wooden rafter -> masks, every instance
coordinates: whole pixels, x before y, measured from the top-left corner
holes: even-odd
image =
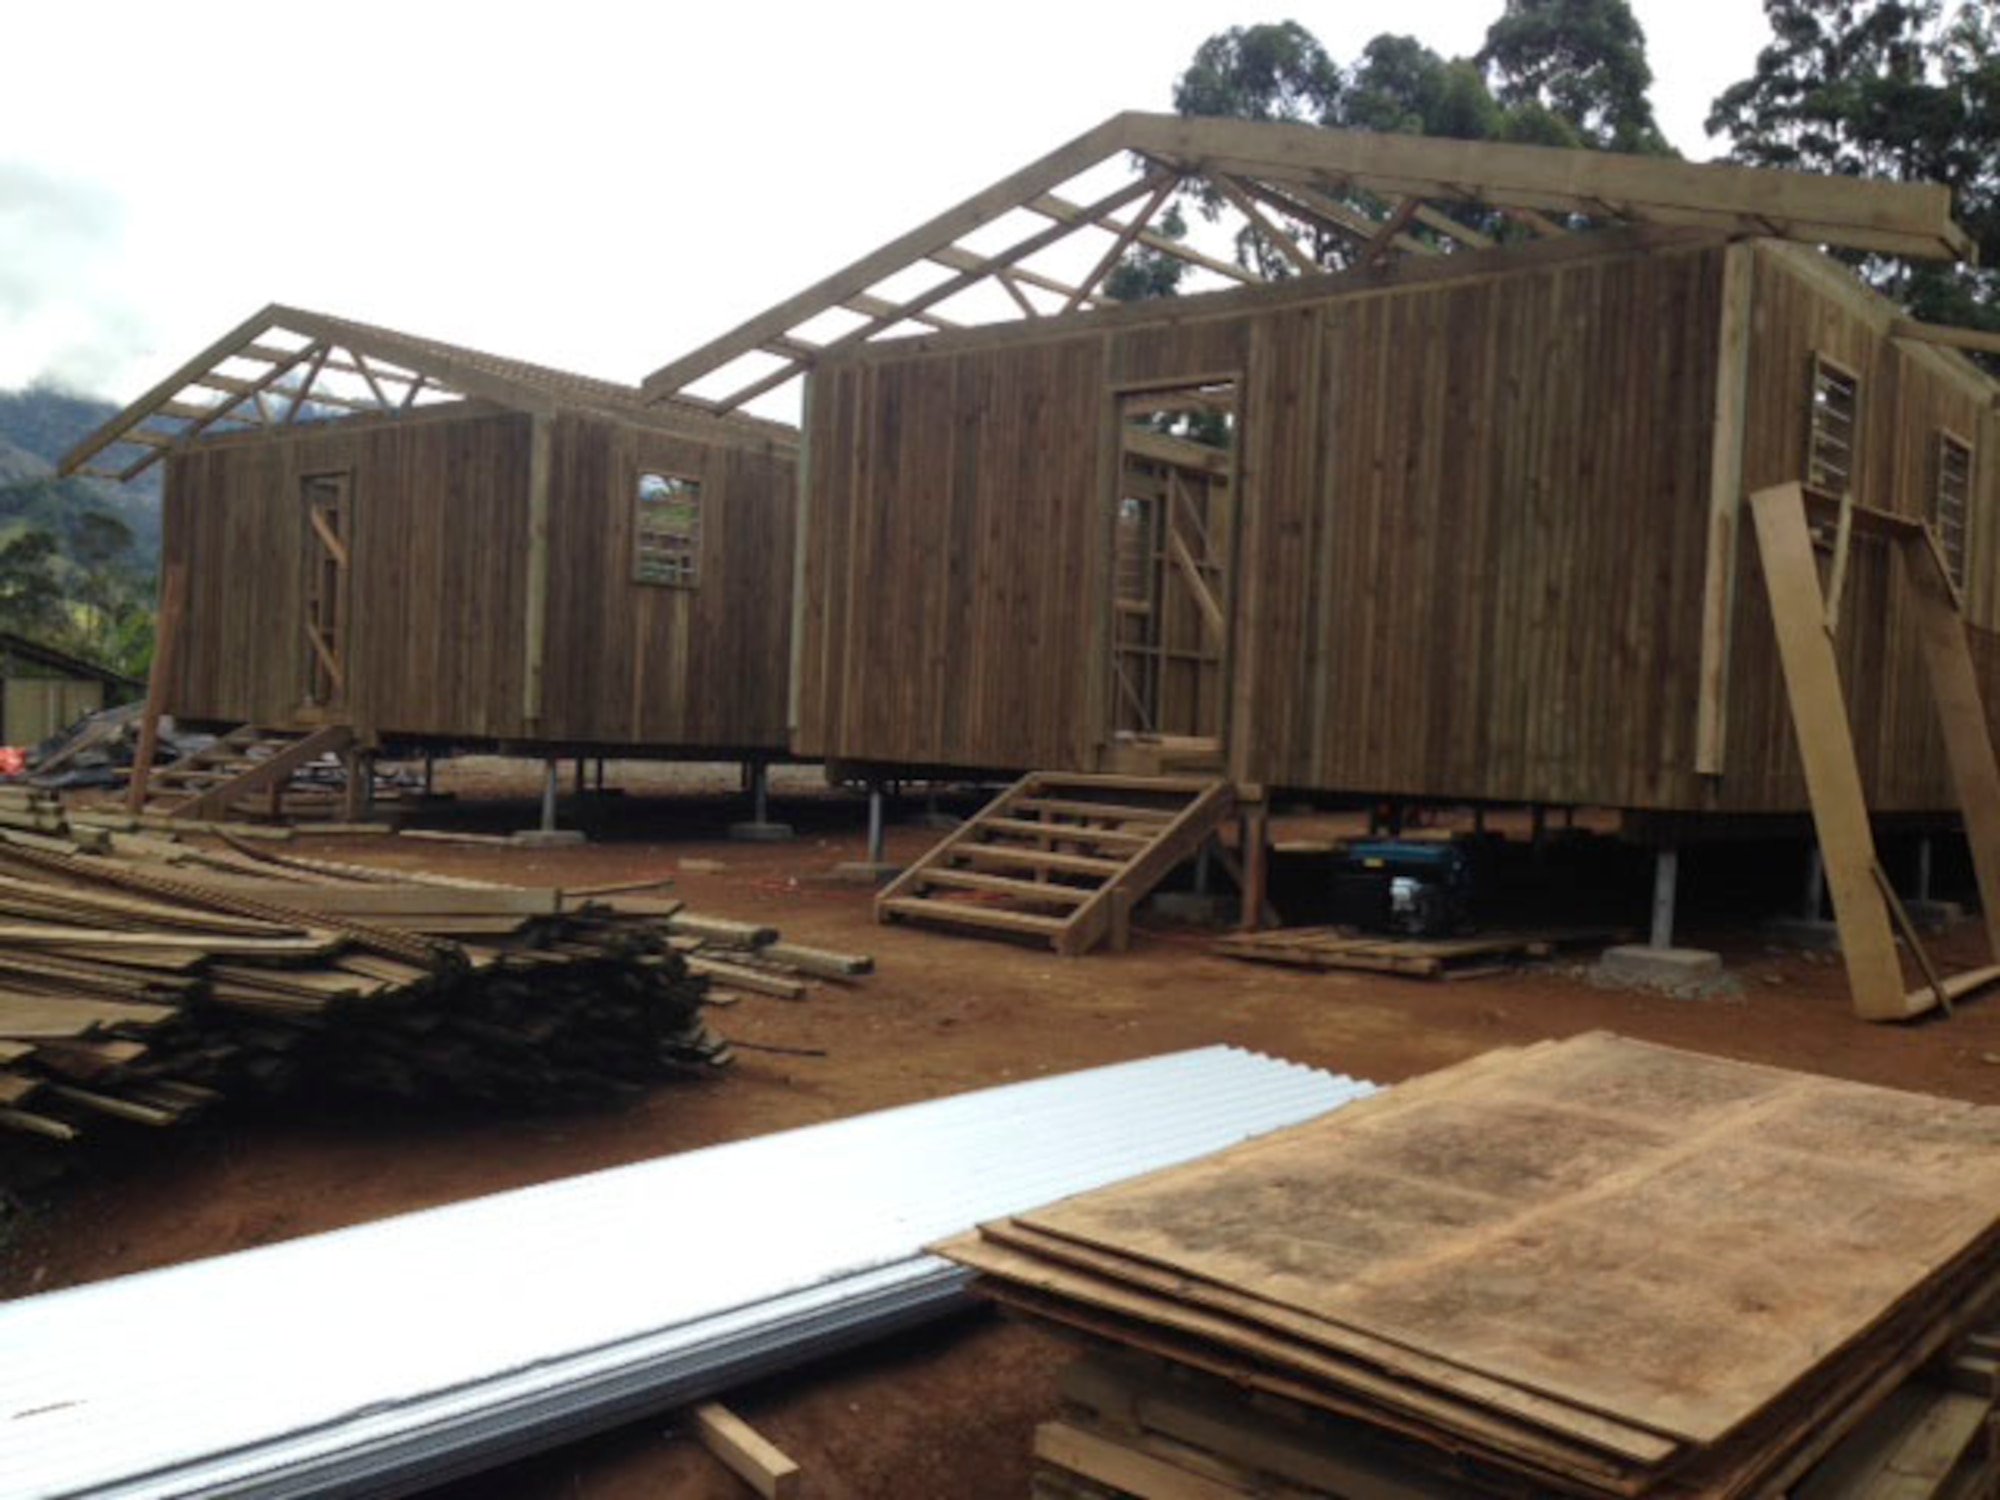
[[[1248,220],[1251,226],[1302,274],[1316,274],[1324,270],[1318,259],[1299,245],[1294,238],[1274,222],[1260,209],[1251,192],[1237,179],[1225,173],[1211,173],[1209,180],[1219,193]]]
[[[1324,188],[1292,183],[1277,187],[1257,182],[1249,189],[1263,202],[1275,210],[1314,222],[1342,235],[1354,244],[1365,259],[1382,230],[1384,222],[1337,198]],[[1392,248],[1415,254],[1434,254],[1434,248],[1399,229],[1388,240]]]
[[[1065,313],[1074,311],[1083,304],[1124,255],[1179,186],[1178,178],[1168,175],[1157,177],[1157,185],[1153,193],[1133,219],[1117,232],[1112,243],[1065,302],[1061,310]]]
[[[635,389],[274,303],[238,326],[164,379],[64,455],[61,472],[124,480],[135,478],[168,454],[226,425],[281,427],[306,420],[309,406],[319,414],[392,416],[415,408],[421,396],[486,401],[504,408],[546,416],[565,406],[617,415],[661,430],[695,436],[732,435],[741,440],[790,443],[796,435],[788,426],[750,418],[714,418],[692,411],[687,403],[647,404]],[[99,463],[108,450],[140,449],[137,458]],[[343,390],[328,390],[323,376],[331,373],[354,378]]]
[[[1003,289],[1020,309],[1025,317],[1032,319],[1042,316],[1040,310],[1028,299],[1023,290],[1018,276],[1012,271],[1002,271],[996,278]],[[1088,294],[1081,289],[1078,289],[1072,294],[1080,298]]]
[[[1299,273],[1323,269],[1278,221],[1287,219],[1345,237],[1365,268],[1390,256],[1496,250],[1496,238],[1453,217],[1453,204],[1510,217],[1540,240],[1572,239],[1573,229],[1626,226],[1752,235],[1927,258],[1965,257],[1972,243],[1950,216],[1949,193],[1937,187],[1547,148],[1332,130],[1288,124],[1125,114],[1109,121],[654,373],[641,387],[648,402],[693,401],[688,391],[757,349],[787,348],[778,369],[706,405],[729,411],[791,379],[822,359],[882,337],[904,322],[942,331],[934,306],[981,280],[995,281],[1024,320],[1044,316],[1024,289],[1052,291],[1069,314],[1092,310],[1106,266],[1074,287],[1020,262],[1086,226],[1107,230],[1127,253],[1141,247],[1244,286],[1267,278],[1158,231],[1149,212],[1120,217],[1154,174],[1214,182],[1221,197]],[[1049,220],[1049,228],[996,257],[979,254],[961,243],[972,232],[1022,208]],[[1136,158],[1141,180],[1122,196],[1085,205],[1071,200],[1069,185],[1094,169]],[[808,354],[777,343],[836,306],[859,313],[864,325]],[[953,273],[940,287],[898,303],[875,295],[897,273],[926,260]]]
[[[1139,244],[1229,280],[1245,284],[1254,284],[1261,280],[1255,273],[1237,264],[1208,255],[1185,243],[1149,229],[1138,235]],[[1044,194],[1024,206],[1047,217],[1067,223],[1087,222],[1082,208],[1055,194]],[[1115,230],[1119,227],[1113,223],[1102,226]]]

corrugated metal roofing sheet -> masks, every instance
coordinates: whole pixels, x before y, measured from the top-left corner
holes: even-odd
[[[994,1088],[645,1162],[275,1245],[0,1305],[0,1493],[9,1496],[275,1496],[398,1492],[673,1403],[945,1309],[963,1277],[920,1247],[975,1223],[1178,1162],[1313,1116],[1373,1090],[1365,1083],[1219,1046]]]

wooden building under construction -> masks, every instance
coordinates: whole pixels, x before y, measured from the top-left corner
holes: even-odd
[[[1737,517],[1744,492],[1792,479],[1937,528],[1981,640],[2000,630],[2000,570],[1992,380],[1800,240],[1943,258],[1967,249],[1942,189],[1282,126],[1125,116],[647,382],[648,395],[681,394],[745,349],[783,350],[809,378],[793,733],[795,751],[851,764],[1114,771],[1162,739],[1190,766],[1204,747],[1237,784],[1361,794],[1684,811],[1798,812],[1807,806],[1766,619]],[[1142,227],[1162,188],[1199,182],[1246,209],[1250,224],[1302,261],[1283,280],[1116,306],[1089,282],[1006,324],[942,329],[954,287],[879,313],[880,330],[806,351],[793,326],[917,261],[1015,279],[1026,261],[956,249],[968,230],[1026,205],[1061,230],[1091,225],[1116,248],[1165,242]],[[1839,634],[1871,806],[1884,811],[1954,806],[1888,548],[1859,532],[1848,554]],[[1136,152],[1151,172],[1087,208],[1053,193],[1084,166]],[[1344,268],[1325,273],[1279,222],[1343,231],[1354,243]],[[1228,413],[1219,440],[1173,439],[1167,416],[1197,408]],[[1335,183],[1393,206],[1372,226],[1328,195]],[[1502,226],[1476,230],[1445,212],[1471,200]]]
[[[160,706],[187,721],[301,731],[335,725],[361,746],[501,747],[525,752],[770,759],[786,753],[786,661],[790,624],[796,433],[780,424],[644,403],[637,390],[299,310],[270,306],[192,360],[68,455],[66,469],[125,478],[165,465],[164,566],[185,579]]]
[[[1085,776],[1173,769],[1218,774],[1241,794],[1276,788],[1359,797],[1602,806],[1666,820],[1806,812],[1811,804],[1744,496],[1768,485],[1807,483],[1865,802],[1874,813],[1956,809],[1900,537],[1934,538],[1980,661],[2000,668],[2000,502],[1991,381],[1938,329],[1910,323],[1817,246],[1950,259],[1970,250],[1943,188],[1278,125],[1123,115],[648,379],[645,393],[733,408],[795,375],[807,378],[792,704],[794,752],[858,768],[931,767]],[[1188,189],[1230,218],[1254,256],[1209,253],[1159,231],[1161,208]],[[1195,294],[1116,303],[1106,277],[1133,253],[1179,262],[1206,285]],[[1014,304],[999,317],[964,313],[981,289]],[[1065,277],[1051,257],[1081,236],[1091,244]]]

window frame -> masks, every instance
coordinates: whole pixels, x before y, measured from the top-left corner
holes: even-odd
[[[1966,586],[1969,570],[1973,499],[1975,484],[1976,449],[1973,442],[1954,429],[1941,425],[1935,429],[1932,456],[1933,473],[1926,519],[1937,538],[1947,571],[1956,587],[1962,591]],[[1947,453],[1954,449],[1963,454],[1963,487],[1956,498],[1959,507],[1957,549],[1955,553],[1945,531],[1943,514],[1946,491]]]
[[[643,587],[698,589],[703,581],[705,544],[703,478],[666,467],[638,466],[628,492],[632,512],[630,582]],[[647,507],[663,503],[659,500],[649,501],[644,493],[648,479],[686,487],[691,501],[691,522],[682,536],[656,525],[648,526]],[[656,540],[649,559],[648,535]],[[665,572],[649,571],[664,566]],[[663,538],[667,545],[657,545]]]
[[[1836,496],[1856,489],[1860,467],[1863,401],[1862,383],[1859,371],[1815,349],[1808,367],[1807,418],[1805,437],[1804,478],[1806,486]],[[1821,392],[1823,386],[1845,385],[1849,393],[1847,419],[1846,464],[1841,476],[1845,484],[1840,489],[1824,483],[1821,465],[1821,444],[1823,433]]]

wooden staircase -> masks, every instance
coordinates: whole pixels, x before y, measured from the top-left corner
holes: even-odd
[[[234,815],[240,804],[261,793],[266,801],[257,811],[280,811],[286,785],[298,770],[327,754],[338,754],[353,745],[356,733],[347,725],[282,728],[246,724],[224,734],[207,747],[153,772],[148,780],[146,810],[178,820],[225,820]]]
[[[1234,809],[1234,793],[1228,782],[1210,777],[1100,775],[1035,772],[1025,776],[919,860],[876,898],[877,918],[883,922],[903,920],[966,930],[1041,938],[1063,957],[1083,954],[1107,939],[1119,951],[1128,945],[1131,910],[1177,866],[1194,855]]]

